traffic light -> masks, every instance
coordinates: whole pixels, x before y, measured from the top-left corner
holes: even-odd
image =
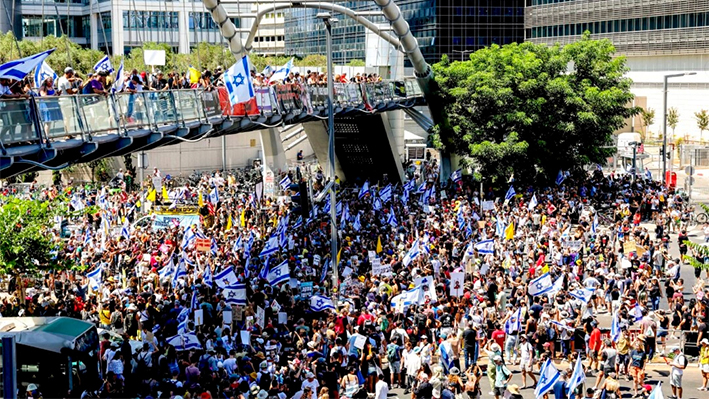
[[[304,182],[299,182],[301,183],[291,184],[288,189],[291,193],[291,202],[293,207],[292,212],[307,217],[310,211],[310,207],[307,184]]]

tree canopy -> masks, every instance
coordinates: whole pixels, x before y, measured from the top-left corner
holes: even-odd
[[[609,40],[591,40],[588,32],[578,42],[564,46],[548,46],[529,42],[484,48],[472,54],[468,61],[452,62],[446,57],[433,67],[448,122],[448,126],[438,126],[434,142],[451,152],[471,158],[483,176],[500,186],[514,173],[515,179],[524,183],[548,183],[553,181],[559,170],[577,172],[590,163],[602,163],[611,153],[612,135],[637,110],[628,106],[634,95],[630,92],[631,80],[624,76],[627,70],[624,57],[614,57],[615,48]]]

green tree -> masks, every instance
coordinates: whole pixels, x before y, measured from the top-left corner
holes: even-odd
[[[641,109],[641,117],[643,125],[643,142],[647,139],[648,130],[647,132],[648,127],[654,123],[655,115],[655,111],[653,108]]]
[[[697,126],[700,130],[700,141],[704,140],[703,139],[703,132],[709,128],[709,111],[703,109],[700,111],[694,113],[696,122],[697,122]]]
[[[709,274],[709,262],[706,262],[705,259],[709,259],[709,246],[704,245],[691,242],[692,241],[687,240],[686,242],[690,250],[690,254],[683,257],[685,261],[686,261],[695,268],[707,271]],[[699,204],[705,213],[709,213],[709,206],[702,203]]]
[[[8,196],[0,208],[0,273],[11,274],[16,276],[44,269],[64,268],[70,266],[61,256],[53,257],[53,251],[61,252],[63,244],[53,240],[49,231],[54,223],[53,219],[55,215],[68,215],[68,210],[65,199],[61,197],[52,201],[27,200]]]
[[[668,109],[667,118],[667,124],[672,130],[672,137],[674,140],[675,130],[678,125],[679,121],[679,113],[677,108],[673,107],[672,107]]]
[[[364,60],[356,59],[351,59],[347,65],[347,66],[356,67],[361,67],[366,66],[366,64]]]
[[[613,149],[606,148],[611,144],[613,132],[624,125],[625,119],[639,111],[626,105],[634,98],[630,90],[631,80],[624,76],[628,69],[624,57],[614,57],[615,48],[609,40],[591,40],[588,32],[578,42],[564,46],[546,46],[529,42],[499,46],[495,45],[473,53],[468,61],[451,63],[446,56],[434,68],[437,83],[441,89],[439,105],[445,109],[448,127],[445,120],[436,127],[432,142],[445,150],[472,158],[482,175],[490,178],[498,187],[505,186],[510,173],[514,172],[516,181],[522,184],[551,182],[560,169],[579,173],[586,164],[603,162]]]
[[[323,67],[327,66],[327,58],[325,55],[313,54],[314,55],[309,55],[305,57],[301,60],[294,63],[298,66]]]

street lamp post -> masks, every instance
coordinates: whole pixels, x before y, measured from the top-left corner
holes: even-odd
[[[335,164],[335,150],[333,96],[334,86],[333,82],[332,39],[332,25],[338,22],[337,18],[333,18],[330,13],[325,12],[316,14],[316,18],[323,20],[326,28],[327,75],[328,107],[328,124],[329,146],[328,154],[329,160],[331,185],[330,194],[331,244],[332,287],[332,297],[335,308],[338,305],[337,294],[339,275],[339,267],[337,259],[337,226],[336,207]]]
[[[459,53],[461,54],[461,62],[465,61],[464,56],[467,53],[471,53],[475,51],[476,50],[452,50],[452,52]]]
[[[663,165],[662,172],[662,178],[663,186],[667,184],[666,178],[667,162],[667,114],[668,80],[670,78],[686,76],[691,75],[696,75],[696,72],[687,72],[689,73],[684,73],[664,75],[663,88],[663,136],[662,157],[663,155],[662,164]]]

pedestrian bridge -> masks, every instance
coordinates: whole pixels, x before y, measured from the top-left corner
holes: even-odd
[[[0,179],[34,171],[63,169],[68,166],[184,142],[196,141],[226,135],[327,119],[327,85],[282,84],[265,87],[254,87],[256,98],[247,103],[231,106],[225,88],[122,93],[107,95],[81,95],[0,100]],[[336,119],[358,119],[392,110],[406,110],[425,103],[420,87],[414,79],[371,83],[334,84],[334,113]]]

